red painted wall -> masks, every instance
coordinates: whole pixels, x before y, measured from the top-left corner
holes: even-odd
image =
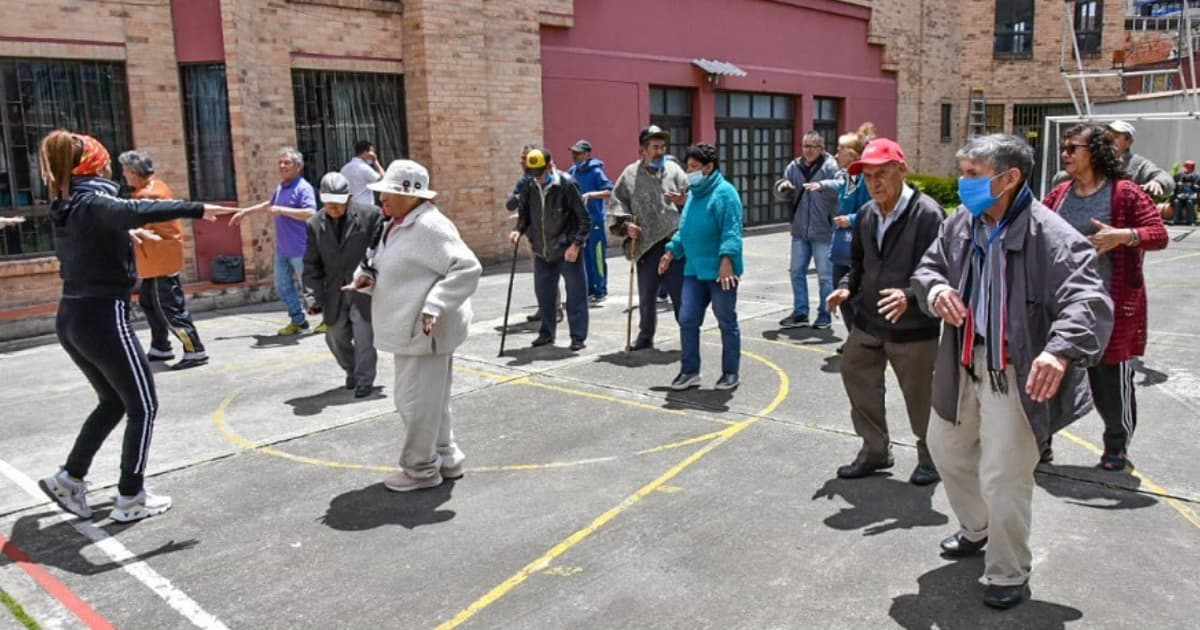
[[[178,63],[223,62],[225,57],[220,6],[220,0],[171,0],[172,18]]]
[[[693,103],[693,140],[713,141],[715,137],[713,90],[690,60],[700,57],[731,62],[748,72],[748,77],[723,77],[719,89],[798,95],[796,128],[798,135],[810,127],[812,96],[845,98],[840,125],[848,131],[867,119],[875,122],[882,135],[894,136],[896,129],[896,84],[894,75],[881,71],[881,50],[867,43],[870,9],[828,0],[690,0],[682,12],[679,4],[638,0],[607,0],[603,2],[576,2],[573,29],[542,28],[542,38],[545,141],[561,167],[569,164],[568,146],[581,137],[592,141],[595,156],[606,161],[611,179],[637,156],[637,133],[649,120],[649,85],[689,87],[697,89],[697,102]]]

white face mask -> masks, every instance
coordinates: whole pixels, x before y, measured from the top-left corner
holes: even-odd
[[[695,187],[703,183],[707,176],[703,171],[694,171],[687,173],[687,176],[690,187]]]

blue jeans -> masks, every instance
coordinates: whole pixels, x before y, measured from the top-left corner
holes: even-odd
[[[806,240],[793,237],[791,255],[791,279],[794,299],[793,314],[807,316],[809,312],[809,300],[807,276],[810,260],[815,262],[818,275],[819,293],[818,318],[829,319],[829,313],[826,307],[826,300],[833,289],[832,261],[830,257],[831,243]]]
[[[740,366],[740,330],[736,311],[737,289],[723,290],[716,281],[700,280],[694,276],[685,276],[683,280],[679,325],[681,332],[682,360],[681,371],[686,374],[695,374],[700,372],[700,328],[703,323],[706,311],[710,303],[718,321],[722,340],[722,374],[738,374]]]
[[[307,322],[305,312],[300,297],[298,287],[303,271],[303,257],[287,257],[277,252],[275,256],[274,269],[274,283],[279,299],[284,303],[292,324],[302,325]]]
[[[856,301],[853,299],[848,299],[842,303],[839,309],[843,320],[848,330],[852,330],[854,320],[856,313]],[[841,264],[835,262],[833,265],[833,278],[835,284],[839,284],[844,276],[848,275],[850,268],[849,264]]]

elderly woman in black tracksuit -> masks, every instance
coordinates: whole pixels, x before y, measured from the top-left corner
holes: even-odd
[[[177,201],[124,200],[116,198],[118,187],[112,178],[109,152],[95,138],[62,130],[51,132],[41,143],[41,172],[51,198],[50,210],[64,291],[57,312],[56,331],[63,348],[88,379],[100,401],[85,421],[62,470],[38,482],[45,493],[67,510],[83,518],[91,518],[84,479],[101,444],[123,417],[127,415],[117,499],[110,517],[126,523],[162,513],[171,507],[170,497],[148,493],[142,484],[157,405],[155,386],[144,352],[127,322],[130,294],[136,280],[130,231],[147,223],[186,217],[212,220],[227,209],[200,203]]]

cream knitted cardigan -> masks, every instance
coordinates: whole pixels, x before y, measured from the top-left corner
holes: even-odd
[[[413,210],[402,222],[390,221],[383,226],[383,236],[373,249],[368,251],[366,262],[356,271],[355,278],[365,275],[374,277],[374,285],[367,292],[372,294],[372,319],[375,347],[382,351],[411,356],[450,354],[466,340],[472,316],[470,298],[476,290],[483,269],[474,253],[461,238],[454,224],[430,201]],[[431,335],[423,334],[421,317],[423,313],[438,317]]]

